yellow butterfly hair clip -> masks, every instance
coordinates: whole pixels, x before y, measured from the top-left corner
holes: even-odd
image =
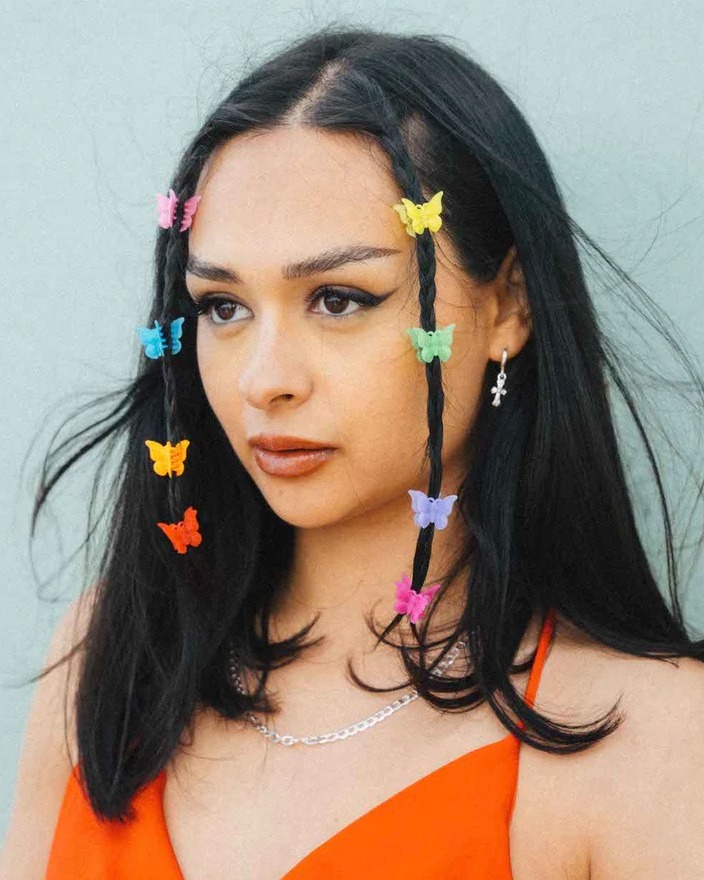
[[[441,200],[444,192],[439,190],[429,201],[422,204],[415,204],[407,198],[402,198],[400,203],[392,206],[406,226],[406,231],[411,237],[415,237],[417,233],[421,233],[427,228],[434,233],[441,229],[442,221],[440,215],[442,209]]]
[[[168,442],[164,445],[156,441],[146,439],[145,444],[149,450],[151,459],[154,463],[154,471],[161,476],[174,474],[178,476],[182,474],[185,468],[184,463],[186,456],[186,451],[190,441],[185,438],[174,445]]]

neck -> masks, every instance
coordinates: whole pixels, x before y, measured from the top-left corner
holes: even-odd
[[[290,576],[272,617],[272,634],[277,640],[289,636],[319,613],[318,623],[307,636],[307,640],[324,634],[325,642],[305,655],[323,663],[338,661],[350,654],[360,657],[374,650],[375,638],[365,624],[364,616],[372,613],[381,630],[394,618],[395,584],[404,572],[410,577],[419,530],[409,512],[409,501],[407,497],[376,511],[325,527],[296,530],[294,560]],[[447,575],[468,538],[465,524],[455,509],[445,529],[435,530],[428,573],[424,585],[447,582]],[[444,595],[434,600],[439,605],[432,618],[429,637],[447,634],[465,606],[466,569],[450,582]],[[403,617],[400,624],[388,637],[395,642],[415,643],[408,617]],[[396,649],[381,644],[375,652],[396,654]]]

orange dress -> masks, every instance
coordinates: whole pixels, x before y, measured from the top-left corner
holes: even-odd
[[[311,880],[332,876],[339,880],[386,880],[394,876],[429,880],[512,880],[509,846],[509,828],[515,799],[521,741],[510,733],[504,738],[466,753],[417,780],[353,821],[305,856],[280,880]],[[97,820],[79,785],[79,771],[75,765],[65,792],[56,827],[45,880],[184,880],[165,823],[162,797],[166,779],[165,770],[139,790],[132,802],[138,818],[124,825]],[[526,702],[533,704],[554,627],[554,610],[545,615],[525,695]]]

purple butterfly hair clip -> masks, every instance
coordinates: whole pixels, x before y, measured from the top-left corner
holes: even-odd
[[[397,613],[407,614],[411,622],[415,623],[423,616],[428,605],[441,585],[435,584],[418,592],[412,590],[412,583],[408,575],[404,573],[400,581],[395,581],[396,591],[396,600],[393,608]]]
[[[434,523],[436,529],[441,530],[447,526],[448,518],[457,495],[450,495],[443,497],[433,498],[418,490],[408,490],[411,498],[415,524],[422,528]]]
[[[170,188],[168,196],[157,193],[156,195],[158,212],[158,222],[160,227],[165,228],[171,227],[175,221],[178,199],[173,189]],[[201,198],[199,195],[195,195],[184,202],[182,223],[179,231],[183,232],[190,227],[198,204]]]

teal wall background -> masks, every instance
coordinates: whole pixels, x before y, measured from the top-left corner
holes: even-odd
[[[58,496],[39,530],[33,561],[28,552],[31,495],[39,460],[54,429],[79,400],[116,387],[135,367],[139,348],[134,328],[143,321],[150,292],[150,262],[156,227],[155,192],[164,192],[178,154],[213,102],[228,90],[246,66],[298,34],[331,21],[376,26],[400,32],[436,33],[453,37],[504,84],[531,121],[549,157],[573,215],[680,325],[682,338],[696,358],[704,347],[704,6],[700,0],[619,0],[549,0],[442,0],[432,3],[349,2],[301,4],[262,0],[254,4],[202,0],[198,3],[46,2],[26,0],[5,13],[0,96],[2,171],[2,279],[0,543],[3,573],[0,583],[0,833],[3,839],[11,808],[23,727],[34,687],[15,687],[16,682],[37,672],[60,614],[87,579],[80,554],[59,571],[60,561],[75,552],[84,527],[91,474],[85,467]],[[633,465],[641,521],[653,548],[659,543],[653,485],[638,480],[640,464]],[[700,563],[692,573],[684,604],[692,625],[704,630],[704,569]],[[674,408],[666,417],[701,462],[701,427]],[[624,344],[636,345],[641,336],[622,326]]]

